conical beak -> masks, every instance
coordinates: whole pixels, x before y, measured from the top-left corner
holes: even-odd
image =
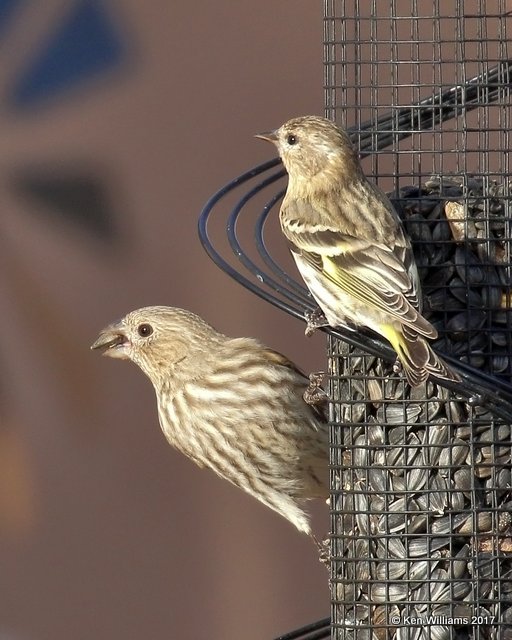
[[[123,348],[124,346],[128,344],[128,339],[120,324],[114,324],[101,331],[100,334],[94,343],[89,347],[93,350],[100,350],[103,355],[107,355],[113,357],[127,357]]]
[[[275,131],[269,131],[271,132],[267,132],[256,134],[255,133],[255,137],[275,144],[276,143],[278,139],[277,132]]]

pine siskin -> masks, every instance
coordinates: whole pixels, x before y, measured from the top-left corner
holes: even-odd
[[[281,229],[291,245],[291,251],[301,275],[331,326],[365,326],[386,338],[396,351],[410,384],[415,387],[425,381],[430,374],[440,379],[458,381],[459,377],[433,352],[426,339],[436,339],[437,331],[421,314],[421,294],[419,278],[410,242],[392,205],[386,195],[365,177],[357,155],[347,134],[330,120],[313,115],[291,119],[275,131],[256,136],[275,143],[289,176],[287,191],[280,210]]]
[[[156,392],[160,425],[169,443],[201,467],[208,467],[286,518],[302,532],[312,536],[308,516],[302,507],[303,500],[328,496],[328,431],[322,410],[306,403],[303,397],[309,382],[289,359],[250,338],[230,338],[218,332],[196,315],[181,309],[158,306],[133,311],[120,321],[104,329],[90,348],[102,350],[107,356],[133,360],[150,379]]]

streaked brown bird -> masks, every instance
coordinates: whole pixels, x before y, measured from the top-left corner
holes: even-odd
[[[303,397],[309,382],[295,365],[279,353],[250,338],[230,338],[218,332],[195,314],[178,308],[155,306],[135,310],[102,331],[91,348],[101,350],[106,356],[132,360],[150,379],[156,392],[160,425],[169,443],[201,467],[206,467],[250,494],[287,519],[301,531],[313,537],[307,513],[302,508],[307,499],[328,497],[328,431],[321,407],[308,405]]]
[[[440,379],[458,381],[459,377],[433,351],[427,341],[437,337],[437,331],[421,314],[422,299],[418,274],[410,242],[405,234],[399,218],[387,196],[365,177],[357,154],[346,132],[329,120],[315,115],[291,119],[275,131],[256,136],[275,144],[289,176],[287,191],[280,210],[280,224],[300,273],[330,326],[368,327],[388,340],[395,350],[410,384],[416,387],[432,375]],[[321,324],[312,321],[308,326],[306,334]]]

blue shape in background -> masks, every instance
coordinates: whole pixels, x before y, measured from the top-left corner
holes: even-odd
[[[32,107],[64,91],[77,86],[91,77],[112,67],[121,60],[123,52],[121,39],[102,3],[97,0],[80,0],[65,17],[58,29],[45,45],[45,49],[37,53],[38,57],[19,80],[13,91],[12,101],[17,108]]]
[[[14,10],[21,4],[22,4],[22,0],[0,0],[0,30],[4,29]]]

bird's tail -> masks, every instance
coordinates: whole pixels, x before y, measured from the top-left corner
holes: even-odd
[[[396,351],[410,386],[418,386],[432,376],[440,380],[461,381],[460,377],[438,356],[434,352],[426,340],[409,327],[402,325],[401,332],[388,324],[383,333]]]

